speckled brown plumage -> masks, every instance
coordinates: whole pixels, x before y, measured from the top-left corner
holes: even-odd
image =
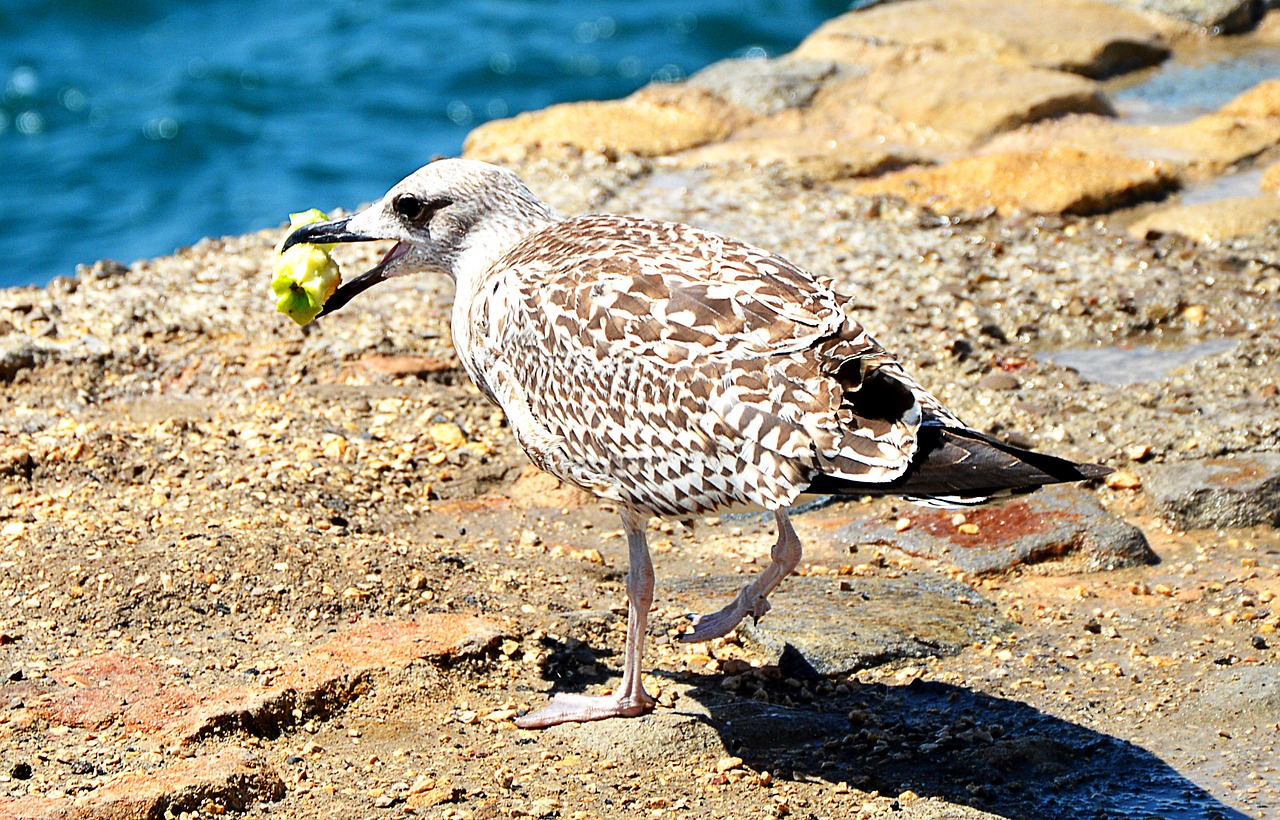
[[[528,236],[494,263],[466,314],[474,339],[464,355],[468,370],[494,400],[509,411],[522,445],[539,466],[598,494],[655,515],[681,515],[746,504],[772,510],[792,504],[819,473],[872,484],[902,476],[915,452],[916,433],[924,415],[955,421],[841,308],[847,300],[777,255],[689,226],[605,214],[566,219]]]
[[[697,618],[681,640],[705,640],[726,634],[745,617],[766,614],[769,595],[800,561],[801,546],[784,509],[805,492],[898,494],[948,503],[976,503],[994,494],[1101,475],[1106,470],[1021,450],[966,427],[931,396],[846,312],[847,300],[818,279],[772,253],[690,226],[607,214],[560,219],[507,170],[469,160],[441,160],[404,179],[376,204],[351,217],[301,228],[285,244],[394,238],[398,242],[377,267],[342,286],[325,311],[337,310],[361,291],[390,277],[434,270],[452,276],[457,286],[451,331],[460,360],[473,380],[503,411],[523,448],[540,468],[618,504],[628,539],[628,626],[622,680],[612,694],[600,697],[558,694],[549,706],[517,720],[524,727],[643,714],[655,706],[640,681],[639,663],[655,581],[643,525],[650,514],[683,516],[746,505],[774,511],[778,534],[769,565],[722,610]]]

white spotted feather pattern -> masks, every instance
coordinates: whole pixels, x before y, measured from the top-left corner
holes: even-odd
[[[472,336],[466,368],[509,416],[517,436],[534,461],[548,471],[603,496],[651,514],[678,516],[744,503],[774,510],[792,504],[818,473],[873,485],[901,477],[911,461],[923,415],[940,416],[940,407],[842,308],[846,299],[777,255],[689,226],[618,216],[591,215],[565,220],[528,235],[491,266],[466,313]],[[891,413],[859,413],[858,393],[872,373],[900,389]]]

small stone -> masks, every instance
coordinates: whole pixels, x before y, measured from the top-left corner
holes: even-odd
[[[716,764],[716,771],[721,773],[741,768],[744,762],[741,757],[733,756],[719,759]]]
[[[451,423],[439,423],[431,425],[428,429],[428,433],[437,447],[446,451],[459,448],[467,444],[466,436],[458,425]]]
[[[419,792],[411,792],[404,804],[409,808],[427,808],[454,802],[463,794],[463,790],[451,785],[438,785]]]
[[[1123,470],[1119,470],[1109,474],[1105,480],[1106,486],[1111,489],[1124,490],[1134,490],[1139,488],[1143,485],[1140,477],[1133,473]]]
[[[978,386],[984,389],[1002,391],[1013,390],[1019,387],[1020,383],[1018,379],[1011,374],[1001,371],[994,371],[983,376],[978,382]]]
[[[519,712],[515,709],[500,709],[484,715],[483,720],[490,722],[498,722],[507,721],[513,719]]]
[[[1125,455],[1130,461],[1141,462],[1150,458],[1153,453],[1153,448],[1148,444],[1139,444],[1125,448]]]

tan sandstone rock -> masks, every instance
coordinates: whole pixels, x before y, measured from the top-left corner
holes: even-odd
[[[911,64],[882,68],[844,84],[844,92],[880,109],[898,121],[933,131],[967,145],[974,145],[994,135],[1045,118],[1072,113],[1111,114],[1111,106],[1095,82],[1067,72],[1031,67],[1017,62],[1000,62],[977,55],[929,55]],[[815,107],[839,105],[839,93],[831,93],[815,98]]]
[[[1260,181],[1260,187],[1265,191],[1269,191],[1275,193],[1280,193],[1280,161],[1269,166],[1265,171]]]
[[[1053,3],[1011,2],[1004,0],[919,0],[915,2],[886,4],[836,17],[812,33],[793,53],[794,57],[879,65],[907,51],[938,51],[1017,61],[1039,67],[1064,70],[1097,78],[1160,62],[1170,53],[1164,41],[1177,29],[1174,23],[1162,27],[1154,18],[1091,0],[1059,0]]]
[[[856,186],[856,192],[868,195],[890,195],[946,213],[977,213],[992,209],[1003,214],[1022,212],[1087,214],[1106,211],[1133,201],[1155,196],[1176,186],[1176,179],[1167,164],[1083,151],[1074,148],[1058,147],[1039,152],[999,152],[967,157],[935,167],[897,172]]]
[[[487,123],[471,131],[464,144],[464,156],[492,161],[512,160],[533,153],[567,150],[593,153],[630,154],[647,157],[664,155],[725,138],[736,128],[750,120],[750,113],[719,98],[704,89],[686,85],[659,84],[645,87],[629,97],[615,101],[568,103]]]
[[[1128,230],[1135,238],[1144,239],[1164,234],[1178,234],[1200,242],[1215,242],[1260,233],[1271,223],[1280,221],[1280,197],[1268,194],[1259,196],[1235,198],[1173,207],[1160,210],[1132,224]]]
[[[869,176],[921,162],[922,154],[907,147],[889,145],[864,136],[845,138],[834,132],[815,132],[734,139],[694,149],[675,156],[676,163],[684,167],[711,165],[731,166],[740,165],[774,169],[782,178],[820,181]]]
[[[1059,120],[1037,123],[997,137],[987,147],[994,151],[1043,151],[1055,146],[1067,146],[1086,152],[1109,153],[1124,157],[1169,163],[1184,180],[1202,179],[1222,173],[1225,169],[1280,145],[1280,80],[1268,80],[1245,92],[1218,110],[1186,122],[1170,125],[1136,125],[1096,116],[1070,116]]]

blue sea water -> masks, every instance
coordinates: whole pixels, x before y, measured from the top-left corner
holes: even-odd
[[[0,286],[41,283],[101,257],[125,261],[163,254],[207,236],[234,234],[282,223],[292,209],[354,205],[373,199],[398,179],[436,155],[456,155],[467,132],[478,123],[563,101],[618,98],[655,79],[677,79],[721,58],[787,52],[822,21],[849,8],[850,0],[628,0],[621,2],[550,0],[187,0],[2,0],[0,15]]]

